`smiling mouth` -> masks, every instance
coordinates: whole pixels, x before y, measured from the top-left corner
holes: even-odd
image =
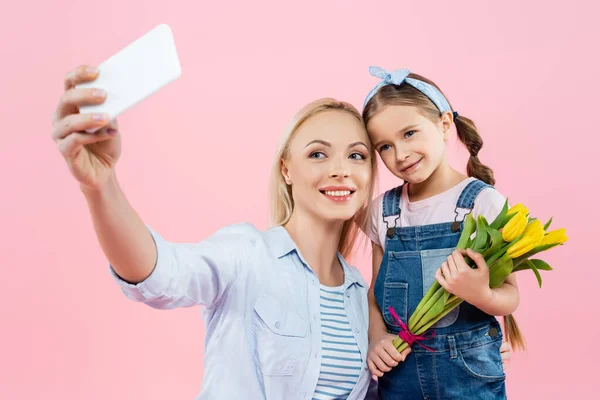
[[[400,170],[400,172],[405,172],[411,170],[412,168],[417,166],[422,160],[423,159],[419,159],[419,160],[412,164]]]
[[[333,201],[342,202],[349,201],[352,197],[356,190],[348,189],[342,189],[340,190],[319,190],[325,197]]]

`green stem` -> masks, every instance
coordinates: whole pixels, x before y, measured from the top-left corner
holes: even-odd
[[[431,308],[443,295],[445,291],[436,281],[432,287],[437,283],[438,289],[431,295],[427,301],[423,302],[424,298],[421,301],[415,310],[414,314],[409,318],[408,325],[409,329],[416,325]]]
[[[448,303],[444,308],[444,311],[430,321],[419,324],[420,326],[415,327],[415,329],[410,331],[416,335],[420,335],[424,333],[445,316],[455,308],[461,304],[463,300],[453,295],[451,299]],[[401,352],[407,348],[409,345],[398,336],[393,339],[393,344],[398,351]]]

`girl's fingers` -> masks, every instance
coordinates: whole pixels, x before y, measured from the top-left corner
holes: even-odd
[[[453,273],[449,267],[448,263],[446,260],[441,266],[441,271],[443,275],[446,280],[451,279],[453,275]]]
[[[390,368],[395,366],[398,365],[398,362],[392,358],[392,357],[385,348],[381,347],[380,347],[375,351],[377,351],[377,355],[386,366]]]
[[[383,372],[378,369],[375,364],[370,358],[368,361],[368,365],[370,370],[372,374],[378,377],[382,377],[383,376]]]
[[[385,372],[389,372],[391,369],[391,367],[386,364],[378,355],[374,355],[374,356],[372,359],[374,363],[378,370],[385,373]]]
[[[451,254],[447,259],[448,267],[449,265],[449,270],[451,271],[452,275],[456,275],[459,271],[459,266],[458,266],[456,261],[454,258],[454,254]]]

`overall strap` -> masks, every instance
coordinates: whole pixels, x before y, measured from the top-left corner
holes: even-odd
[[[457,201],[456,208],[462,208],[472,210],[474,206],[475,199],[483,189],[493,186],[486,183],[480,180],[472,180],[463,190]]]
[[[383,217],[386,218],[392,216],[396,216],[400,214],[400,201],[403,185],[394,188],[386,191],[383,197]]]
[[[463,190],[457,201],[455,211],[456,217],[450,229],[454,232],[459,232],[462,223],[468,214],[470,214],[474,206],[475,200],[482,190],[492,186],[480,180],[474,180],[467,185]],[[467,210],[467,212],[459,213],[459,209]]]
[[[387,227],[387,234],[388,238],[393,238],[395,235],[395,229],[397,225],[397,222],[400,218],[400,201],[403,188],[404,184],[393,189],[386,191],[383,197],[383,202],[382,207],[383,213],[382,218]]]

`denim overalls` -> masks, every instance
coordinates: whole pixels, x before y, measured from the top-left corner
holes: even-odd
[[[434,351],[428,351],[415,342],[407,359],[378,380],[380,399],[406,400],[421,399],[429,400],[440,399],[506,399],[505,379],[500,352],[502,333],[497,319],[467,303],[463,303],[433,326],[436,337],[420,342]],[[472,211],[476,196],[485,188],[490,186],[479,180],[474,180],[465,187],[456,204],[456,216],[453,222],[399,228],[395,226],[400,219],[400,199],[402,186],[386,192],[383,198],[383,218],[388,227],[383,258],[374,288],[374,293],[388,329],[392,333],[397,334],[400,329],[394,322],[387,308],[391,306],[406,324],[421,299],[435,280],[435,272],[452,252],[457,244],[461,234],[465,216]]]

